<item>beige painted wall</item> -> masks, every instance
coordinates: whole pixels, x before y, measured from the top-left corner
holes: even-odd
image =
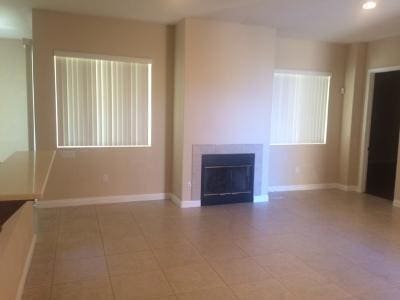
[[[115,195],[160,193],[169,192],[170,187],[172,126],[173,68],[173,31],[168,26],[127,20],[34,10],[33,15],[33,36],[35,51],[34,57],[35,67],[35,92],[37,124],[37,148],[41,150],[56,149],[55,109],[53,63],[53,50],[59,50],[142,58],[149,58],[153,59],[152,106],[152,148],[83,149],[74,151],[58,151],[54,162],[44,199],[51,199]],[[108,175],[109,180],[104,180],[104,175]]]
[[[276,45],[276,54],[275,69],[288,69],[327,72],[332,72],[328,119],[327,142],[325,145],[296,145],[292,146],[282,145],[271,145],[270,154],[269,181],[271,186],[291,185],[314,184],[332,183],[337,182],[339,171],[338,163],[339,159],[340,136],[341,128],[342,105],[343,97],[340,90],[344,85],[345,65],[347,51],[347,47],[344,45],[286,38],[278,38]]]
[[[357,186],[359,175],[359,163],[361,139],[362,124],[364,100],[365,81],[367,44],[363,43],[349,45],[348,53],[346,62],[345,93],[343,101],[341,138],[340,155],[340,162],[339,183],[348,186]]]
[[[174,103],[173,107],[174,111],[173,114],[174,118],[173,129],[173,161],[172,184],[172,190],[173,194],[180,198],[182,197],[182,176],[183,150],[184,114],[185,81],[185,63],[186,59],[185,42],[185,20],[176,25],[175,34],[175,48],[174,89]]]
[[[188,184],[191,180],[192,156],[192,144],[264,144],[262,193],[266,193],[268,188],[269,120],[272,89],[272,76],[274,53],[275,31],[264,27],[246,26],[238,24],[192,19],[188,19],[183,22],[185,48],[184,75],[183,156],[181,194],[183,200],[191,200],[190,188]]]
[[[400,36],[398,37],[388,38],[371,42],[368,44],[367,65],[367,69],[381,68],[390,67],[400,67]],[[395,196],[395,200],[400,201],[400,151],[398,151],[398,160],[396,173]],[[400,144],[399,147],[400,150]]]
[[[368,44],[367,69],[377,68],[390,67],[396,66],[400,66],[400,36],[398,37],[389,38],[371,42]]]
[[[26,63],[25,50],[21,40],[11,39],[0,39],[0,130],[0,162],[4,161],[6,158],[16,151],[28,150],[28,131],[27,98],[26,75]]]

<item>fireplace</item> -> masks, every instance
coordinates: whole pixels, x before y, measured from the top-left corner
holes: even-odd
[[[212,205],[233,203],[246,202],[253,202],[254,170],[255,156],[254,152],[249,154],[212,154],[202,155],[201,184],[201,205]]]

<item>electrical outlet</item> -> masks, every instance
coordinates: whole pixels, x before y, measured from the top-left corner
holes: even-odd
[[[296,174],[299,174],[301,171],[301,167],[297,166],[295,169]]]
[[[191,188],[191,182],[190,180],[187,184],[189,191]]]

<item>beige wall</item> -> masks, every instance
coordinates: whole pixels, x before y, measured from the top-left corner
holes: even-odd
[[[271,100],[275,34],[274,30],[263,27],[251,26],[246,26],[238,24],[191,19],[187,19],[181,24],[184,28],[184,41],[185,49],[183,74],[184,74],[183,156],[181,194],[183,200],[191,200],[190,188],[188,184],[191,180],[192,156],[192,145],[197,144],[264,144],[262,193],[266,193],[268,186],[269,120]]]
[[[11,154],[16,151],[28,150],[28,126],[27,103],[26,70],[26,63],[25,50],[21,40],[11,39],[0,39],[0,130],[0,162],[4,161]]]
[[[185,20],[176,25],[175,34],[175,63],[174,74],[175,72],[174,81],[174,106],[173,141],[173,161],[172,184],[172,193],[181,199],[182,195],[182,178],[183,156],[183,152],[184,112],[185,82],[185,63],[186,59],[185,42]]]
[[[377,68],[400,66],[400,36],[396,37],[374,41],[369,43],[368,46],[367,67],[368,69]]]
[[[152,148],[86,149],[72,151],[58,151],[49,180],[44,199],[52,199],[115,195],[160,193],[169,192],[170,186],[172,126],[173,33],[169,27],[162,25],[119,19],[78,15],[34,10],[33,15],[33,37],[35,50],[34,59],[35,64],[37,143],[37,149],[56,149],[55,102],[54,95],[53,50],[59,50],[142,58],[149,58],[153,59],[152,106]],[[104,180],[104,175],[108,175],[109,180]]]
[[[313,184],[334,183],[338,181],[338,170],[341,123],[343,97],[340,90],[344,85],[345,63],[347,51],[347,47],[343,45],[312,41],[283,38],[278,38],[276,45],[276,54],[275,69],[287,69],[326,72],[332,72],[328,119],[327,142],[325,145],[296,145],[292,146],[282,145],[277,145],[271,146],[270,155],[269,181],[271,186]]]
[[[361,137],[364,99],[365,81],[367,44],[361,43],[359,44],[352,44],[349,47],[346,63],[345,91],[343,102],[340,156],[339,167],[340,165],[339,183],[348,186],[358,186],[359,164]]]

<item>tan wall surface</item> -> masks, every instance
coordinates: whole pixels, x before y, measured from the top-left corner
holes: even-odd
[[[185,43],[186,47],[185,62],[185,81],[184,128],[182,190],[182,200],[191,200],[190,188],[187,183],[191,181],[192,155],[192,144],[264,144],[263,163],[263,175],[262,192],[266,194],[268,186],[269,121],[272,87],[272,76],[274,53],[275,31],[264,27],[248,26],[231,23],[217,22],[193,19],[187,19],[185,23]]]
[[[400,36],[396,37],[374,41],[369,43],[368,46],[367,67],[368,69],[375,68],[391,67],[396,66],[400,66]]]
[[[345,94],[343,101],[342,126],[341,136],[340,159],[340,166],[339,183],[349,186],[357,186],[359,177],[359,167],[362,123],[364,104],[365,75],[367,44],[363,43],[350,45],[346,62]]]
[[[58,151],[45,195],[45,199],[52,199],[131,194],[164,193],[170,190],[171,153],[172,129],[173,33],[170,27],[162,25],[119,19],[34,10],[33,15],[33,35],[35,51],[34,59],[35,69],[37,129],[37,146],[39,150],[56,149],[56,141],[53,56],[54,50],[74,51],[79,52],[152,59],[153,63],[152,102],[152,148],[83,149],[74,151]],[[103,180],[105,173],[110,180]]]
[[[173,157],[172,188],[173,194],[180,198],[182,197],[182,172],[183,150],[184,114],[185,82],[185,57],[186,53],[185,48],[185,22],[184,20],[176,25],[175,36],[175,61],[174,75],[175,73],[174,82],[174,106],[173,143]]]
[[[11,39],[0,39],[0,130],[0,162],[3,161],[15,151],[19,151],[28,150],[28,131],[27,98],[26,75],[26,63],[25,50],[21,40]]]
[[[332,73],[330,93],[328,121],[327,141],[326,145],[295,145],[291,146],[283,145],[271,145],[270,155],[269,182],[271,186],[292,185],[332,183],[337,182],[339,170],[338,166],[339,160],[339,154],[342,110],[342,103],[343,97],[339,90],[344,86],[345,64],[347,49],[345,45],[285,38],[278,38],[276,45],[276,54],[275,69],[287,69],[313,71],[328,72]]]

